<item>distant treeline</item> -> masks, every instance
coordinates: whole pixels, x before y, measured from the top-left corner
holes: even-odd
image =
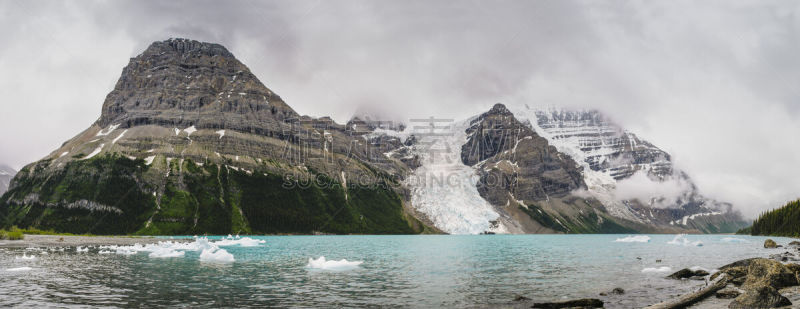
[[[784,207],[762,213],[749,229],[751,235],[768,235],[779,236],[800,237],[800,200],[787,203]]]

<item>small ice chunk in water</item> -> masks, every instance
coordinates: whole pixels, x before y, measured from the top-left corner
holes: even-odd
[[[255,247],[261,244],[263,244],[266,242],[263,240],[253,239],[248,237],[233,239],[230,235],[228,239],[223,239],[214,243],[215,245],[220,246],[231,246],[238,245],[242,247]]]
[[[650,241],[650,237],[645,235],[638,235],[636,236],[629,236],[622,238],[618,238],[614,241],[616,242],[648,242]]]
[[[689,241],[685,234],[678,234],[670,241],[666,243],[673,245],[694,246],[699,247],[703,246],[702,242],[700,241]]]
[[[102,254],[110,254],[115,252],[104,250],[102,250],[97,253]]]
[[[321,256],[317,259],[309,258],[309,261],[306,267],[311,269],[334,270],[349,270],[358,268],[364,261],[348,261],[344,259],[336,261],[337,260],[326,260],[324,256]]]
[[[11,272],[28,271],[33,269],[30,267],[16,267],[18,268],[13,268],[7,269],[5,270]]]
[[[184,251],[177,251],[170,248],[155,248],[148,256],[151,258],[165,258],[182,257],[186,254],[185,253]]]
[[[669,272],[673,270],[669,267],[663,266],[664,267],[652,268],[645,268],[640,272],[645,273],[658,273]]]
[[[199,258],[201,262],[210,262],[227,263],[231,263],[235,261],[234,256],[223,249],[216,249],[213,248],[209,249],[204,249],[200,254]]]
[[[80,253],[84,253],[89,251],[88,247],[83,247],[79,246],[76,248],[76,252]]]

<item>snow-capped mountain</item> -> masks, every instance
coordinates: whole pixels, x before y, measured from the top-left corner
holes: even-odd
[[[17,172],[12,168],[6,165],[0,165],[0,195],[1,195],[7,191],[9,185],[11,180]]]
[[[735,231],[746,224],[730,205],[703,197],[686,173],[675,169],[667,152],[613,123],[597,111],[574,111],[521,108],[508,109],[503,104],[497,104],[488,111],[467,120],[447,123],[424,123],[401,129],[382,129],[354,120],[349,123],[370,132],[362,135],[369,142],[395,145],[385,156],[403,161],[415,171],[403,182],[409,192],[411,205],[425,221],[448,233],[534,233],[725,232]]]
[[[737,213],[733,212],[730,204],[707,198],[702,195],[686,173],[675,168],[668,153],[613,122],[600,112],[592,110],[569,110],[553,108],[533,108],[526,105],[512,108],[516,116],[527,121],[529,126],[546,139],[561,152],[569,155],[582,166],[588,195],[600,200],[613,215],[630,220],[648,224],[679,226],[709,232],[732,231],[746,224]]]
[[[735,231],[744,224],[729,205],[703,197],[686,174],[674,168],[667,153],[591,111],[577,112],[506,107],[500,103],[467,120],[417,119],[408,124],[387,121],[378,113],[359,113],[344,125],[326,117],[301,116],[221,45],[184,39],[172,39],[151,44],[145,51],[131,59],[102,105],[101,118],[41,160],[23,167],[0,200],[0,226],[23,226],[77,233],[120,234],[335,233],[381,234],[386,233],[557,233],[712,232]],[[14,172],[0,169],[0,184],[4,190]]]

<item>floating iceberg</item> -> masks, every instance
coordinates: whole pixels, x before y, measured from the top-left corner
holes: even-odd
[[[253,239],[248,237],[240,238],[232,239],[234,238],[229,235],[227,239],[223,239],[214,243],[215,245],[220,246],[231,246],[238,245],[242,247],[255,247],[261,244],[263,244],[266,242],[263,240]]]
[[[627,243],[634,242],[648,242],[650,241],[650,237],[645,235],[638,235],[636,236],[629,236],[622,238],[618,238],[614,241],[617,242],[629,242]]]
[[[184,251],[178,251],[168,248],[157,248],[148,255],[148,257],[153,258],[167,258],[182,257],[186,254],[185,253]]]
[[[212,241],[205,237],[199,237],[195,236],[194,241],[190,242],[161,241],[156,244],[148,244],[144,245],[140,244],[118,246],[116,245],[100,246],[100,254],[106,254],[115,253],[123,255],[130,255],[142,252],[147,252],[149,258],[176,258],[185,257],[185,251],[191,251],[200,252],[200,261],[209,262],[235,262],[234,256],[225,250],[220,248],[222,246],[232,246],[237,245],[243,247],[255,247],[266,242],[263,240],[258,240],[247,237],[229,236],[218,241]],[[88,248],[77,247],[77,252],[87,252]]]
[[[364,261],[348,261],[344,259],[338,261],[334,260],[327,261],[324,256],[321,256],[317,259],[309,258],[309,261],[306,267],[310,269],[335,270],[349,270],[358,268]]]
[[[686,238],[686,234],[678,234],[670,241],[666,243],[673,245],[692,246],[700,247],[704,244],[700,241],[696,241],[692,242]]]
[[[665,266],[661,267],[653,268],[645,268],[640,272],[645,273],[658,273],[669,272],[673,270],[669,267]]]
[[[204,249],[201,253],[199,258],[201,262],[214,262],[227,263],[231,263],[235,261],[234,256],[223,249]]]

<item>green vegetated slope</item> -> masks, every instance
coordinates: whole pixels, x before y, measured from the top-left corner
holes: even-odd
[[[742,231],[746,233],[749,228],[750,235],[768,235],[777,236],[800,237],[800,200],[787,203],[783,207],[762,213],[754,222],[752,226]]]
[[[257,172],[244,172],[222,165],[207,163],[201,166],[189,160],[167,162],[169,172],[145,164],[143,159],[132,160],[124,156],[112,154],[81,161],[71,161],[61,168],[51,169],[47,160],[28,166],[18,174],[15,186],[0,199],[0,225],[4,227],[16,226],[52,230],[69,233],[167,235],[213,234],[334,233],[338,234],[357,233],[382,234],[419,233],[422,225],[403,211],[402,200],[388,184],[382,183],[369,187],[343,188],[340,183],[323,175],[314,175],[316,181],[288,181],[280,175]]]
[[[635,229],[621,225],[608,216],[603,214],[599,215],[594,212],[588,212],[575,217],[562,217],[558,218],[534,204],[527,207],[518,206],[520,210],[545,227],[561,233],[580,234],[609,233],[639,233]]]

